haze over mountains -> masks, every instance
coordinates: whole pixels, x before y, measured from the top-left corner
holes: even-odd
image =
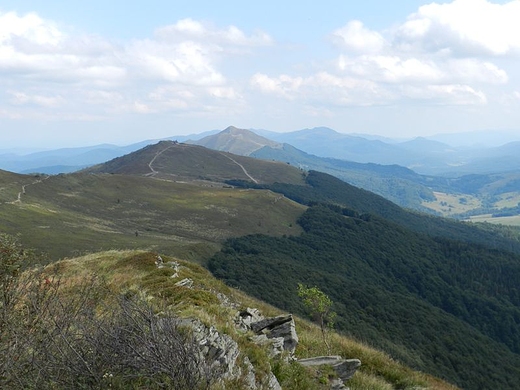
[[[347,182],[383,196],[401,206],[429,213],[460,218],[479,216],[485,220],[499,216],[504,223],[518,223],[503,219],[518,215],[517,205],[520,201],[520,156],[517,152],[520,141],[513,141],[520,136],[513,132],[479,132],[455,135],[441,135],[430,138],[417,138],[410,140],[391,140],[373,136],[342,134],[324,127],[303,130],[287,133],[276,133],[263,130],[252,131],[231,126],[222,131],[214,130],[199,134],[171,137],[170,139],[201,145],[216,150],[262,159],[286,162],[305,170],[312,169],[329,173]],[[21,173],[37,172],[51,174],[70,172],[103,162],[136,150],[155,141],[150,140],[126,146],[103,145],[38,152],[23,155],[10,153],[0,154],[0,169]],[[452,141],[459,146],[448,145],[440,140]],[[512,141],[499,146],[494,146],[503,141]],[[488,142],[486,147],[481,146],[483,142]],[[494,136],[495,142],[488,141]]]
[[[400,140],[361,134],[344,134],[325,127],[282,133],[278,133],[265,130],[251,130],[261,137],[253,141],[250,134],[245,140],[243,135],[233,135],[243,139],[227,140],[234,143],[235,151],[220,141],[208,139],[204,141],[210,148],[226,150],[238,154],[247,155],[265,145],[273,147],[276,143],[282,144],[286,143],[307,153],[322,157],[330,157],[354,162],[384,164],[398,164],[423,174],[458,176],[466,174],[490,173],[513,169],[518,166],[517,147],[520,140],[520,132],[510,131],[484,131],[421,137],[410,140]],[[58,173],[83,168],[133,151],[159,140],[144,140],[138,143],[124,146],[105,144],[86,147],[70,148],[33,152],[21,151],[0,150],[0,169],[21,173],[26,172]],[[219,130],[212,130],[203,133],[180,136],[173,136],[168,139],[184,142],[189,140],[196,141],[209,135],[217,134]],[[249,149],[244,149],[244,142],[250,144]]]

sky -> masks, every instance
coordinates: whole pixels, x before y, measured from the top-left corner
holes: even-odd
[[[341,133],[360,133],[402,138],[479,130],[520,129],[520,1],[457,0],[436,2],[412,0],[391,2],[384,0],[349,1],[343,0],[229,1],[93,0],[85,1],[1,0],[0,5],[0,149],[20,147],[72,147],[109,143],[123,145],[144,140],[199,133],[231,126],[285,132],[326,125]]]

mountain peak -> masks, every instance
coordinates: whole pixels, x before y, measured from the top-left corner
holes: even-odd
[[[247,131],[249,130],[241,129],[231,125],[222,131],[222,133],[234,133],[243,131]]]
[[[266,146],[277,148],[282,147],[279,143],[263,137],[247,129],[241,129],[233,126],[229,126],[224,130],[219,133],[205,137],[194,143],[211,149],[230,152],[235,154],[248,156],[255,151]]]

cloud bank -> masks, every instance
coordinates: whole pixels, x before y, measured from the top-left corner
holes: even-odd
[[[323,104],[330,104],[331,100],[344,105],[366,105],[395,104],[410,99],[426,104],[445,105],[482,105],[488,103],[487,87],[508,84],[509,73],[494,61],[498,59],[516,57],[520,54],[520,1],[514,1],[501,5],[484,0],[457,0],[445,4],[432,3],[421,7],[402,23],[381,31],[371,30],[359,20],[353,20],[331,32],[330,39],[339,52],[332,65],[304,78],[300,76],[256,74],[251,78],[251,84],[260,91],[289,99],[304,99],[323,90]]]
[[[520,0],[497,4],[487,0],[455,0],[449,3],[433,3],[422,6],[399,22],[376,30],[358,20],[345,20],[344,25],[332,26],[327,37],[321,37],[328,50],[316,57],[312,48],[281,43],[279,38],[260,30],[248,32],[233,25],[222,26],[190,18],[178,20],[169,25],[159,26],[146,38],[118,41],[76,30],[57,21],[47,20],[34,13],[20,15],[14,12],[0,12],[0,118],[11,119],[100,121],[119,116],[166,114],[181,117],[229,117],[274,118],[296,113],[300,116],[341,116],[345,108],[402,106],[409,105],[428,107],[484,107],[492,104],[519,105],[518,73],[513,65],[520,55]],[[292,60],[299,49],[300,58]]]

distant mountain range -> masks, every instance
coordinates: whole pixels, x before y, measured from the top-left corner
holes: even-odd
[[[377,163],[360,163],[337,158],[319,156],[299,150],[295,145],[326,154],[326,145],[331,145],[328,154],[340,153],[341,145],[346,145],[344,149],[365,150],[365,154],[377,157],[376,149],[388,157],[391,153],[402,159],[415,157],[430,162],[430,167],[445,167],[447,158],[453,160],[462,158],[459,152],[440,142],[420,138],[396,144],[390,144],[377,140],[371,140],[340,134],[328,128],[309,129],[277,136],[278,141],[290,141],[275,143],[270,139],[262,138],[248,130],[229,127],[224,131],[204,137],[192,143],[218,150],[227,151],[242,151],[243,155],[269,160],[283,161],[305,170],[315,170],[328,173],[356,186],[378,194],[401,206],[430,213],[436,213],[454,216],[460,214],[465,217],[472,215],[470,210],[474,210],[475,215],[479,213],[494,213],[502,207],[498,205],[503,197],[507,197],[511,202],[511,192],[520,192],[520,164],[514,164],[517,144],[513,142],[497,148],[488,149],[477,159],[471,165],[476,173],[469,174],[454,178],[420,174],[411,169],[396,164],[388,165]],[[443,200],[438,201],[437,205],[430,204],[438,200],[434,192],[454,194],[449,204]],[[494,166],[499,173],[484,173],[491,170],[490,166]],[[465,196],[474,198],[470,208]],[[515,210],[507,210],[511,214],[515,214]],[[434,156],[444,156],[444,164],[442,159]]]
[[[456,177],[466,174],[486,174],[518,169],[520,165],[520,157],[514,150],[520,140],[520,133],[515,137],[513,133],[508,136],[497,136],[497,139],[510,140],[505,144],[497,144],[492,142],[482,143],[478,141],[490,138],[494,135],[486,133],[486,137],[479,133],[466,134],[467,143],[463,144],[461,139],[462,135],[440,136],[436,139],[421,137],[405,141],[393,141],[378,139],[373,137],[357,136],[339,133],[329,128],[321,127],[286,133],[262,132],[271,139],[283,143],[287,143],[308,153],[323,157],[329,157],[361,163],[396,164],[412,169],[421,174]],[[457,147],[439,140],[451,140],[456,142]]]
[[[285,133],[277,133],[265,130],[246,130],[231,126],[222,131],[212,130],[204,133],[169,137],[170,140],[200,145],[215,150],[268,160],[282,161],[304,170],[315,170],[328,173],[356,186],[379,194],[401,206],[426,212],[467,218],[471,215],[502,212],[504,207],[509,215],[516,215],[515,197],[507,194],[515,192],[520,193],[520,160],[518,135],[513,132],[478,132],[462,134],[448,134],[427,138],[421,137],[410,140],[394,140],[382,137],[339,133],[329,128],[321,127]],[[158,141],[148,140],[126,146],[105,144],[79,148],[71,148],[22,154],[12,152],[0,154],[0,169],[20,173],[38,173],[53,174],[73,172],[133,152]],[[436,192],[453,194],[450,200],[441,200],[436,196]],[[497,135],[494,143],[489,140],[493,134]],[[496,146],[501,140],[511,142]],[[453,142],[456,147],[443,141]],[[481,146],[488,140],[487,146]]]
[[[4,151],[0,150],[0,169],[18,173],[42,173],[49,174],[68,173],[76,171],[92,165],[102,163],[112,159],[132,152],[140,149],[147,145],[156,143],[160,140],[145,140],[140,142],[124,146],[119,146],[111,144],[102,144],[84,147],[77,147],[31,152],[26,150],[16,151],[8,150]],[[165,140],[175,140],[181,142],[192,139],[193,140],[219,132],[217,130],[213,130],[202,133],[183,136],[172,136]]]
[[[251,131],[256,135],[249,134],[246,138],[241,134],[234,132],[232,126],[222,132],[213,130],[197,134],[170,137],[166,139],[195,143],[205,137],[221,133],[218,138],[210,138],[204,141],[204,146],[218,150],[223,150],[242,155],[250,155],[265,146],[275,148],[281,144],[288,144],[308,154],[360,163],[370,163],[386,165],[401,165],[421,174],[454,177],[470,174],[485,174],[516,170],[520,167],[520,156],[517,152],[520,142],[520,131],[479,131],[467,133],[445,134],[408,140],[402,140],[362,134],[343,134],[326,127],[320,127],[284,133],[279,133],[260,129]],[[29,173],[36,172],[52,174],[70,172],[120,156],[139,149],[158,140],[146,140],[141,142],[125,146],[108,144],[34,152],[6,150],[0,150],[0,169],[21,173]]]

